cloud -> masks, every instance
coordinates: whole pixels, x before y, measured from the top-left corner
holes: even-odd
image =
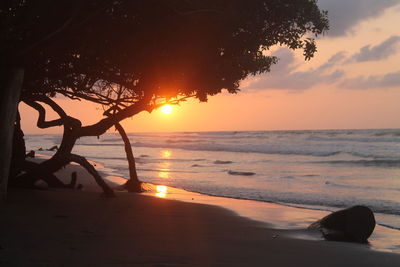
[[[342,62],[343,62],[346,57],[346,52],[344,51],[339,51],[330,58],[326,63],[319,67],[320,71],[325,70],[327,70],[337,65]]]
[[[348,35],[360,22],[380,15],[385,10],[400,3],[400,0],[319,0],[318,4],[321,9],[328,11],[328,15],[330,22],[330,29],[327,33],[327,36],[336,37]]]
[[[318,84],[334,83],[344,76],[344,72],[341,70],[331,70],[332,68],[342,62],[345,58],[345,53],[342,51],[335,54],[325,63],[317,68],[306,71],[296,71],[298,64],[296,64],[294,55],[292,51],[286,48],[280,48],[273,54],[279,58],[279,62],[271,68],[271,74],[266,74],[258,78],[251,82],[246,83],[246,89],[284,89],[301,90],[308,89]]]
[[[372,89],[400,87],[400,71],[379,75],[360,76],[353,78],[348,78],[346,74],[340,67],[346,63],[356,61],[371,61],[382,60],[392,55],[395,44],[400,43],[400,36],[392,36],[380,44],[372,47],[369,45],[362,48],[358,53],[354,54],[349,57],[345,51],[340,51],[333,55],[324,63],[316,68],[305,71],[298,71],[299,67],[305,62],[297,61],[292,50],[285,48],[280,48],[272,54],[279,58],[279,62],[271,67],[271,72],[260,76],[249,79],[242,83],[242,88],[248,90],[258,90],[277,89],[297,91],[299,92],[319,85],[334,84],[336,87],[346,89]]]
[[[398,49],[398,45],[400,42],[400,36],[392,36],[380,44],[375,46],[371,47],[371,45],[367,45],[361,48],[359,52],[353,55],[349,58],[347,62],[359,62],[374,61],[378,61],[383,60],[388,58],[396,53]]]
[[[381,75],[359,76],[355,78],[347,79],[339,83],[339,87],[347,89],[366,89],[387,88],[400,87],[400,71],[394,72],[383,75]]]

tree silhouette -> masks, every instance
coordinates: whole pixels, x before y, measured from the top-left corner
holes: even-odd
[[[249,1],[238,0],[210,1],[122,1],[115,1],[110,5],[102,5],[103,1],[89,1],[83,5],[71,10],[71,16],[67,19],[69,26],[63,28],[63,37],[41,48],[37,47],[35,55],[24,63],[25,76],[22,91],[22,99],[32,105],[43,103],[50,105],[60,116],[59,120],[51,123],[64,125],[64,136],[59,150],[50,160],[43,163],[28,175],[33,175],[45,172],[53,172],[70,161],[78,161],[84,165],[83,160],[70,153],[77,138],[85,136],[99,136],[122,120],[143,111],[150,111],[166,102],[177,103],[189,97],[194,97],[206,102],[207,97],[220,93],[224,89],[231,93],[237,93],[239,89],[239,82],[250,75],[260,74],[269,71],[271,65],[277,62],[276,58],[268,55],[268,50],[275,45],[282,45],[294,49],[303,49],[305,59],[310,59],[317,50],[312,38],[324,32],[328,26],[326,12],[321,12],[314,1],[306,0],[290,1],[286,0],[264,1],[259,0]],[[105,118],[92,125],[82,126],[79,120],[67,116],[50,98],[57,93],[72,98],[84,99],[101,104],[106,107]],[[103,186],[105,192],[111,194],[111,191]],[[86,10],[90,15],[82,16]]]
[[[45,0],[38,1],[30,0],[9,0],[0,2],[0,150],[2,160],[0,162],[0,194],[5,197],[6,193],[11,154],[11,147],[18,104],[22,89],[26,82],[25,75],[30,73],[32,69],[32,63],[41,59],[48,60],[42,57],[44,51],[60,55],[64,53],[63,47],[72,35],[76,35],[80,25],[91,23],[100,13],[111,6],[107,1],[73,1],[61,0],[57,1]]]

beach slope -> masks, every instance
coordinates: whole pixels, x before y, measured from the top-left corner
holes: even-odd
[[[293,239],[286,237],[280,230],[270,229],[263,224],[239,216],[228,210],[219,207],[169,200],[136,194],[117,192],[117,198],[101,198],[98,189],[89,181],[82,191],[64,190],[10,190],[8,201],[0,206],[0,266],[400,266],[400,255],[373,251],[361,246],[347,243]],[[80,171],[79,183],[91,178],[81,176],[84,172]],[[69,172],[80,167],[70,165],[64,172]]]

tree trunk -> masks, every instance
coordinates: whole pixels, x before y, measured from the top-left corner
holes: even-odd
[[[24,138],[24,134],[21,128],[20,121],[20,116],[18,111],[17,109],[16,123],[15,121],[14,129],[12,147],[12,153],[9,173],[8,184],[10,184],[14,178],[18,176],[19,173],[23,170],[23,166],[25,162],[26,150]]]
[[[69,184],[65,184],[58,179],[54,174],[48,173],[44,173],[37,177],[30,176],[28,179],[11,179],[10,177],[9,186],[13,186],[27,188],[36,188],[35,183],[39,180],[43,180],[47,185],[48,186],[52,188],[68,188],[72,189],[75,188],[76,182],[77,180],[76,175],[76,171],[74,175],[72,175],[71,180]],[[22,170],[26,172],[29,172],[35,169],[40,163],[33,162],[28,160],[25,160],[22,166]]]
[[[39,115],[37,124],[39,128],[45,128],[52,127],[56,125],[63,125],[63,135],[60,147],[54,155],[49,159],[41,163],[28,172],[16,178],[16,183],[33,182],[41,177],[50,175],[72,161],[78,163],[83,167],[95,178],[96,182],[103,190],[103,196],[110,197],[115,197],[113,190],[107,185],[93,166],[83,157],[71,153],[78,137],[82,126],[80,121],[72,117],[69,117],[59,105],[49,98],[44,96],[37,96],[30,100],[24,100],[24,102],[38,111]],[[50,121],[46,121],[46,110],[40,105],[34,101],[39,101],[49,105],[60,117],[60,119]]]
[[[12,143],[15,120],[24,77],[24,69],[20,68],[12,68],[9,72],[7,81],[0,89],[0,159],[0,199],[6,199],[10,164],[12,152]]]
[[[124,184],[125,189],[130,192],[143,192],[142,185],[141,187],[141,182],[138,178],[136,168],[135,159],[133,155],[131,144],[127,135],[120,123],[116,123],[115,126],[117,130],[121,136],[124,142],[126,155],[127,157],[128,162],[130,179]]]

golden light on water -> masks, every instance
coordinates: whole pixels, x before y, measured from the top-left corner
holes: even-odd
[[[169,172],[159,172],[158,175],[160,178],[169,179],[170,177]]]
[[[157,185],[156,188],[157,192],[166,193],[167,193],[167,186],[161,185]]]
[[[171,113],[172,111],[172,106],[168,104],[167,104],[163,106],[162,105],[161,110],[162,112],[167,115]]]
[[[170,177],[170,167],[171,163],[167,161],[163,161],[165,162],[162,162],[159,168],[158,175],[161,178],[165,179],[169,179]],[[162,150],[161,152],[160,150],[161,157],[165,159],[169,159],[171,156],[171,151],[167,150]]]
[[[161,156],[164,158],[170,158],[172,154],[171,151],[167,150],[163,150],[162,152],[161,150]]]
[[[158,197],[165,198],[168,190],[167,187],[168,186],[161,185],[157,185],[156,188],[156,196]]]

